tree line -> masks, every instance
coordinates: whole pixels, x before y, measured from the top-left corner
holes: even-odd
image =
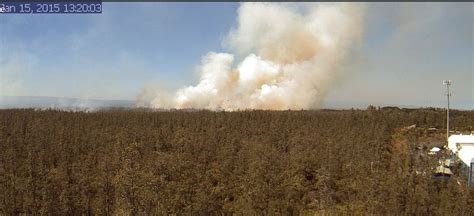
[[[432,158],[422,155],[417,148],[420,137],[428,136],[424,130],[404,130],[403,127],[414,124],[421,128],[435,127],[442,129],[445,123],[445,113],[439,109],[392,109],[289,111],[187,112],[183,111],[111,110],[92,112],[74,112],[54,110],[11,109],[0,111],[0,215],[34,214],[49,215],[168,215],[196,214],[279,215],[363,214],[382,215],[398,214],[405,215],[474,215],[474,191],[467,189],[463,176],[454,176],[447,181],[440,182],[432,178],[431,172],[436,163]],[[452,111],[452,124],[456,130],[473,131],[474,111]]]

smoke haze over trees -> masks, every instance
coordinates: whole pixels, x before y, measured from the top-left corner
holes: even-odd
[[[340,78],[342,68],[359,44],[363,26],[363,14],[364,8],[362,4],[310,4],[300,10],[284,4],[262,3],[244,3],[239,8],[237,21],[239,26],[231,31],[224,42],[239,55],[210,52],[204,56],[199,71],[199,83],[193,86],[189,86],[178,89],[175,93],[159,92],[151,102],[151,106],[157,108],[197,108],[234,110],[239,109],[270,109],[274,110],[297,109],[306,109],[318,107],[335,81]],[[239,63],[233,60],[240,55],[244,59]]]

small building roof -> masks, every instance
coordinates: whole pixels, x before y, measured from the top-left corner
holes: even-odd
[[[445,167],[442,165],[441,165],[437,167],[435,173],[438,174],[450,175],[454,174],[452,172],[449,168]]]

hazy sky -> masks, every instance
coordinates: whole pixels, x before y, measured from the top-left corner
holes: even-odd
[[[204,55],[211,51],[220,52],[228,51],[223,43],[230,30],[236,27],[238,3],[104,3],[103,14],[44,15],[0,14],[0,95],[13,95],[72,97],[107,99],[135,99],[144,87],[176,88],[194,83],[197,78],[196,69]],[[370,3],[366,5],[364,30],[362,45],[348,68],[342,73],[346,76],[330,89],[327,101],[348,104],[384,104],[430,106],[444,106],[444,92],[443,79],[453,79],[453,107],[474,109],[473,42],[473,3]]]

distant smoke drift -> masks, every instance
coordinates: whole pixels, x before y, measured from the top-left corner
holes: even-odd
[[[316,108],[324,98],[329,88],[340,75],[340,71],[347,58],[357,45],[362,32],[362,9],[359,5],[335,4],[325,4],[311,5],[299,14],[298,8],[292,8],[287,5],[263,3],[245,3],[238,10],[238,28],[230,32],[225,42],[228,46],[237,52],[238,56],[247,56],[237,66],[233,68],[235,56],[231,54],[210,52],[202,59],[202,64],[199,68],[200,80],[197,85],[182,88],[173,94],[161,93],[151,101],[151,105],[156,108],[196,108],[233,110],[238,109],[271,109],[275,110]]]

